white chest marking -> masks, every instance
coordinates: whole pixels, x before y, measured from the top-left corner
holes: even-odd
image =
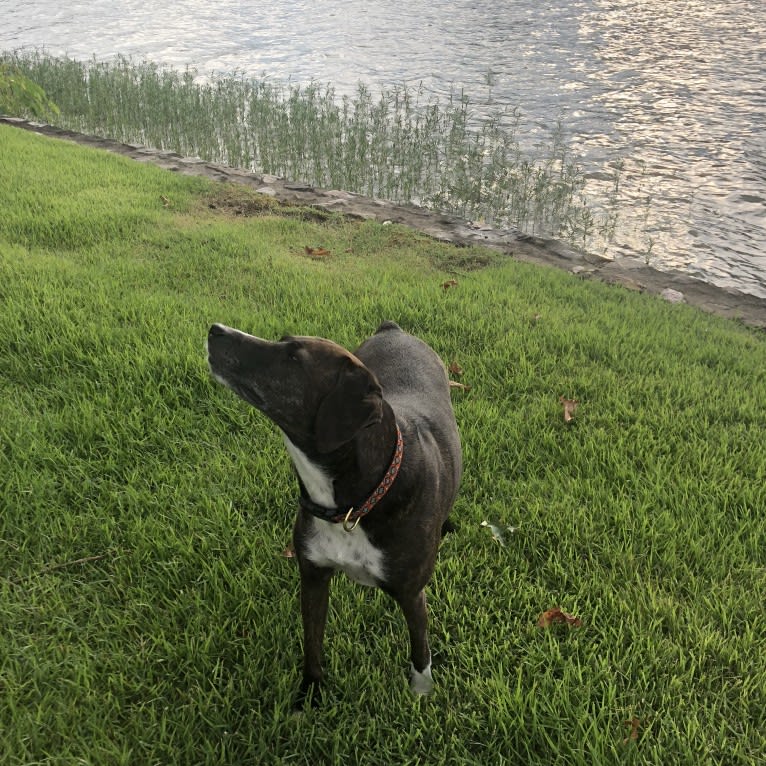
[[[370,543],[364,530],[358,526],[350,532],[345,531],[342,524],[329,522],[318,519],[312,519],[313,527],[312,532],[307,541],[307,558],[318,566],[342,570],[353,580],[363,585],[378,586],[384,579],[383,553]],[[334,507],[335,503],[332,479],[322,468],[311,462],[305,454],[283,433],[285,443],[294,465],[311,499],[317,504],[330,508]]]
[[[313,530],[307,541],[306,555],[310,561],[318,566],[342,570],[353,580],[366,586],[378,586],[386,579],[382,552],[371,544],[364,530],[358,526],[350,532],[345,531],[342,524],[329,522],[312,518]]]
[[[283,433],[283,438],[294,465],[312,501],[317,504],[329,508],[335,507],[334,491],[331,477],[320,467],[311,462],[305,454],[291,442],[289,438]]]

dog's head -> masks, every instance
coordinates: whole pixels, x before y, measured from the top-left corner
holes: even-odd
[[[382,421],[382,394],[380,385],[371,371],[352,354],[333,342],[322,338],[286,336],[277,342],[270,342],[219,324],[215,324],[209,329],[207,345],[209,366],[214,377],[268,417],[279,426],[294,444],[308,453],[329,453],[352,440],[361,429]]]

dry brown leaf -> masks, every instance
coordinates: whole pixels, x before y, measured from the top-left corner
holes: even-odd
[[[448,368],[449,373],[456,376],[462,376],[463,370],[461,366],[457,362],[453,360]]]
[[[457,389],[462,391],[467,392],[471,390],[471,386],[455,381],[449,381],[449,385],[450,389]]]
[[[288,543],[288,544],[281,554],[283,558],[295,558],[295,552],[292,543]]]
[[[581,619],[577,617],[562,611],[560,607],[555,607],[542,613],[538,619],[537,626],[543,628],[547,628],[553,624],[565,624],[574,627],[581,627],[582,623]]]
[[[572,421],[576,410],[579,403],[578,400],[570,399],[560,396],[559,400],[563,407],[563,414],[564,420],[567,424]]]
[[[321,258],[329,256],[332,252],[322,247],[313,247],[305,246],[304,249],[307,256],[314,258]]]
[[[453,279],[450,279],[442,283],[442,288],[446,291],[451,288],[457,286],[458,284],[457,280]]]
[[[629,735],[623,740],[623,744],[627,744],[631,741],[637,741],[639,736],[639,729],[641,725],[641,721],[636,717],[634,717],[629,720],[625,721],[624,724],[631,727]]]

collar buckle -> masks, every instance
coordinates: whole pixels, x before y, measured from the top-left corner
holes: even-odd
[[[356,516],[351,524],[351,516],[354,511],[354,507],[351,506],[342,522],[343,528],[346,532],[351,533],[355,529],[359,522],[361,515]]]

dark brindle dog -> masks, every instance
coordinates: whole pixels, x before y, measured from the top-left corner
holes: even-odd
[[[218,324],[211,326],[208,338],[209,366],[215,378],[270,418],[280,428],[298,476],[301,496],[292,538],[300,572],[302,617],[304,634],[304,664],[299,703],[316,690],[322,678],[321,651],[328,606],[329,582],[338,568],[359,583],[380,587],[397,601],[406,617],[411,647],[411,689],[426,694],[433,687],[424,589],[433,573],[438,546],[461,480],[461,450],[444,364],[425,343],[403,332],[394,322],[386,322],[352,354],[331,341],[312,337],[287,337],[272,343]]]

